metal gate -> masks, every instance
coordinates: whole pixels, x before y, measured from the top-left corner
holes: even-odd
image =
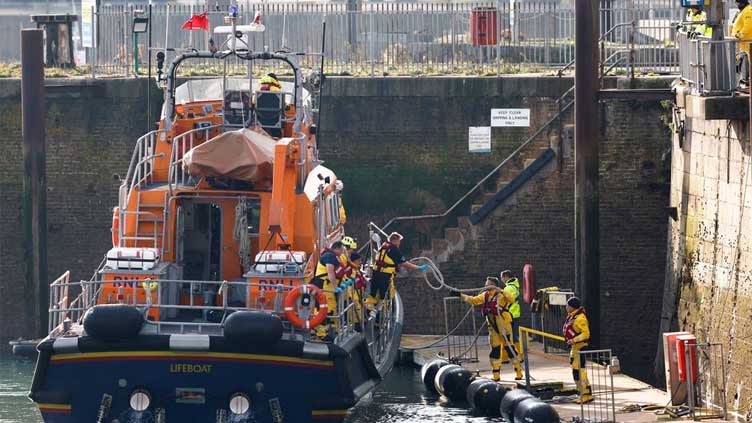
[[[459,298],[452,296],[443,299],[444,309],[447,359],[453,362],[478,362],[478,346],[477,340],[479,336],[478,329],[475,318],[475,307],[464,302]]]

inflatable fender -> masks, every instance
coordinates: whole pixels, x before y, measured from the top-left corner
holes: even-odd
[[[120,304],[100,304],[89,309],[85,314],[83,320],[83,324],[86,334],[96,339],[109,342],[126,340],[137,336],[141,329],[144,323],[144,315],[135,307],[130,305]]]
[[[467,389],[467,401],[472,408],[483,415],[491,417],[496,417],[500,415],[499,409],[501,401],[508,389],[498,383],[486,378],[478,378],[473,381]]]
[[[224,328],[224,335],[229,342],[236,345],[253,345],[257,346],[274,344],[281,339],[283,330],[282,322],[278,316],[272,314],[259,311],[238,311],[229,315],[225,321]]]
[[[473,374],[469,371],[457,365],[449,365],[441,368],[437,373],[435,379],[435,386],[438,392],[443,396],[452,401],[459,402],[465,400],[468,387],[474,378]]]
[[[535,272],[531,264],[525,264],[523,268],[523,283],[522,288],[524,301],[528,304],[531,304],[535,296],[536,292],[536,277]]]
[[[514,389],[505,394],[500,403],[500,413],[505,420],[509,422],[513,422],[514,413],[516,406],[522,401],[528,399],[535,398],[533,395],[522,389]]]
[[[448,361],[441,359],[437,359],[426,363],[422,366],[421,371],[421,379],[423,382],[427,392],[434,394],[438,394],[434,382],[437,373],[441,368],[450,364]]]
[[[554,408],[549,404],[542,401],[537,398],[529,398],[519,402],[515,407],[513,423],[559,423],[560,419],[558,414]]]

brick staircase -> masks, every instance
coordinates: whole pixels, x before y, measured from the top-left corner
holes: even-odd
[[[519,196],[525,195],[534,180],[550,176],[557,168],[556,160],[550,160],[551,155],[558,156],[560,152],[559,137],[558,130],[554,126],[548,134],[541,134],[516,154],[497,172],[493,188],[476,195],[476,199],[470,207],[470,215],[457,217],[457,226],[444,228],[444,237],[432,239],[430,249],[420,251],[418,255],[429,258],[437,264],[443,263],[448,261],[452,253],[464,250],[466,242],[476,239],[478,232],[478,224],[486,215],[479,217],[483,212],[487,214],[492,213],[493,209],[501,205],[514,204]],[[546,156],[550,161],[541,162],[539,158]],[[520,178],[526,169],[532,170],[527,172],[526,178]],[[562,118],[569,116],[564,114]],[[530,168],[535,165],[535,169]]]

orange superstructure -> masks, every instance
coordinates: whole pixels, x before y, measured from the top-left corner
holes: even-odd
[[[343,235],[343,224],[339,221],[340,195],[335,189],[337,178],[332,171],[318,164],[314,125],[304,113],[306,91],[299,87],[299,81],[284,83],[281,91],[272,93],[253,90],[257,81],[237,79],[219,83],[215,80],[193,80],[173,90],[168,77],[168,94],[159,128],[138,139],[127,177],[120,188],[119,205],[114,211],[112,233],[113,247],[101,272],[102,280],[113,280],[112,284],[105,285],[99,294],[99,303],[126,302],[135,296],[137,302],[148,301],[149,295],[140,280],[246,281],[264,284],[264,272],[257,272],[257,256],[264,252],[288,251],[304,258],[299,276],[269,279],[290,286],[301,285],[322,248]],[[223,299],[217,289],[205,297],[206,289],[186,286],[176,292],[153,289],[151,301],[165,303],[165,294],[182,305],[192,305],[199,301],[220,304]],[[221,174],[220,166],[243,170],[249,167],[263,169],[264,160],[271,162],[271,173],[253,180],[240,180]],[[261,159],[229,156],[226,138],[249,145],[250,154],[260,150]],[[207,163],[202,163],[198,174],[186,167],[189,156],[200,149]],[[256,302],[266,296],[256,287],[234,301]],[[141,260],[144,253],[154,257],[153,263]],[[276,117],[267,104],[279,106]],[[136,281],[124,288],[118,280]],[[152,319],[165,318],[157,313],[149,313]],[[232,136],[219,137],[233,131]]]

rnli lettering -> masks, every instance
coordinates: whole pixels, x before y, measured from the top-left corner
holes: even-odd
[[[212,365],[208,364],[170,364],[170,373],[211,373],[212,369]]]
[[[290,287],[294,286],[294,285],[297,280],[293,279],[286,279],[280,278],[278,279],[258,279],[257,281],[251,280],[252,283],[258,283],[260,291],[272,291],[276,289],[277,285],[284,285]]]
[[[155,277],[151,275],[145,275],[140,277],[138,276],[134,277],[120,276],[113,276],[111,287],[133,287],[135,281],[137,288],[143,288],[143,284],[142,281],[147,278],[151,279],[155,279]]]

